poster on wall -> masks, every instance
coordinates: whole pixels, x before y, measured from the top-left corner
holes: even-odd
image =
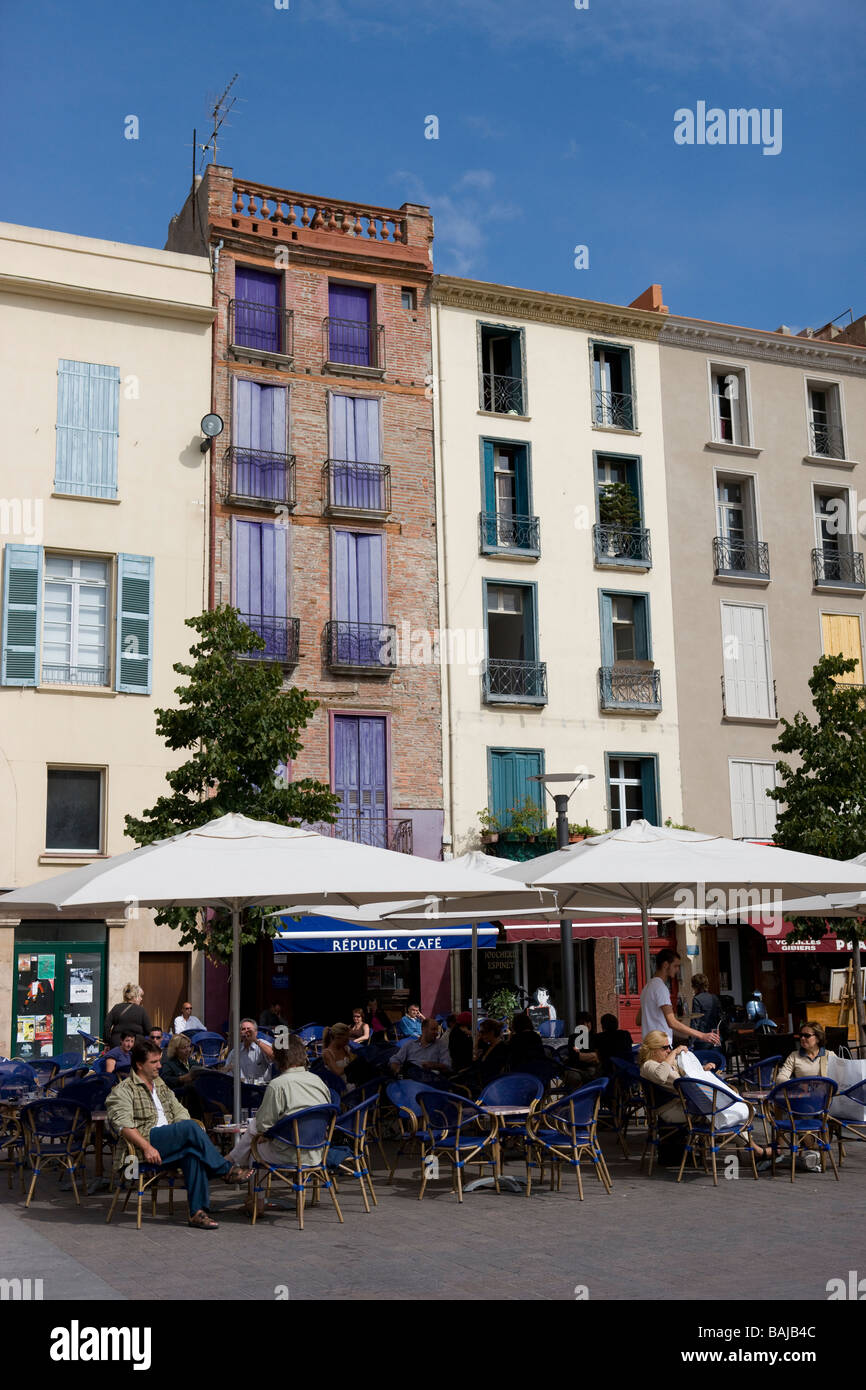
[[[53,1039],[53,1015],[45,1015],[43,1016],[38,1016],[33,1020],[34,1024],[34,1041],[37,1043],[51,1043]]]
[[[36,1021],[35,1017],[20,1016],[19,1014],[17,1022],[17,1042],[32,1043],[35,1041],[35,1025]]]
[[[78,1015],[70,1014],[66,1016],[66,1032],[67,1036],[74,1036],[78,1033],[79,1029],[87,1033],[91,1033],[91,1019],[90,1015]]]
[[[53,982],[55,973],[54,966],[54,957],[52,953],[49,955],[39,955],[37,958],[37,978],[40,980],[49,980]]]
[[[88,967],[74,967],[69,972],[69,1004],[93,1003],[93,969]]]
[[[18,970],[19,974],[25,974],[31,971],[33,958],[27,954],[18,956]]]

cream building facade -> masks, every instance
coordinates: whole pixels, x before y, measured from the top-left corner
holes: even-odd
[[[2,223],[0,230],[0,384],[7,437],[0,472],[2,667],[0,671],[0,888],[12,888],[133,847],[124,834],[124,814],[138,814],[166,791],[165,772],[179,761],[156,735],[154,709],[175,702],[173,663],[187,658],[192,634],[183,621],[206,607],[206,462],[198,423],[210,407],[212,283],[208,259]],[[131,911],[127,919],[61,923],[0,920],[0,1053],[40,1055],[81,1049],[77,1026],[100,1035],[105,1009],[118,1001],[125,982],[143,980],[151,1014],[170,1027],[170,995],[187,988],[200,1010],[203,964],[178,947],[176,933],[154,925],[151,913]]]

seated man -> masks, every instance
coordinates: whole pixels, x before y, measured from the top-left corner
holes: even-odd
[[[263,1039],[259,1040],[257,1036],[257,1025],[253,1019],[247,1018],[240,1022],[240,1068],[242,1081],[250,1083],[262,1082],[269,1078],[274,1051],[273,1047]],[[234,1053],[233,1049],[226,1059],[224,1070],[233,1072]]]
[[[323,1080],[306,1069],[307,1056],[304,1044],[296,1035],[289,1035],[286,1049],[274,1049],[274,1062],[278,1073],[266,1088],[261,1105],[251,1120],[246,1134],[241,1136],[229,1156],[237,1164],[246,1166],[249,1162],[252,1139],[257,1135],[262,1135],[280,1120],[294,1112],[313,1107],[332,1104],[330,1089]],[[297,1163],[297,1158],[293,1147],[278,1141],[260,1140],[257,1145],[259,1157],[275,1165]],[[321,1161],[321,1151],[305,1151],[302,1157],[303,1163],[313,1165]]]
[[[418,1004],[410,1004],[404,1015],[397,1024],[398,1035],[402,1038],[420,1038],[424,1019]]]
[[[163,1043],[164,1034],[162,1029],[158,1027],[154,1027],[150,1030],[149,1037],[161,1047]]]
[[[285,1025],[285,1020],[282,1014],[282,1005],[277,1001],[272,1004],[261,1013],[259,1020],[259,1027],[275,1028],[281,1025]]]
[[[591,1036],[590,1045],[597,1057],[604,1075],[610,1076],[614,1075],[613,1057],[628,1062],[632,1061],[633,1054],[631,1033],[621,1028],[615,1015],[609,1013],[601,1016],[601,1032]]]
[[[174,1032],[179,1033],[189,1031],[206,1031],[206,1025],[196,1016],[192,1012],[192,1007],[191,1003],[187,1002],[182,1005],[182,1012],[174,1020]]]
[[[149,1039],[138,1039],[132,1048],[130,1076],[115,1086],[106,1099],[106,1109],[110,1123],[121,1138],[129,1141],[140,1153],[145,1162],[157,1164],[179,1164],[183,1171],[190,1215],[188,1224],[200,1229],[216,1229],[217,1223],[210,1218],[208,1182],[211,1176],[222,1176],[227,1183],[247,1182],[251,1174],[223,1157],[160,1078],[161,1049]],[[127,1159],[126,1145],[118,1143],[115,1150],[115,1170],[123,1172]]]
[[[427,1079],[426,1074],[433,1073],[430,1077],[431,1081],[435,1080],[435,1074],[442,1075],[451,1071],[451,1059],[447,1042],[440,1036],[441,1030],[440,1025],[434,1017],[424,1019],[420,1038],[408,1038],[400,1047],[390,1062],[391,1070],[397,1075],[405,1066],[407,1079]]]
[[[130,1033],[122,1035],[119,1046],[113,1048],[104,1054],[105,1074],[110,1075],[116,1070],[120,1073],[128,1073],[131,1065],[130,1057],[136,1038],[134,1034]]]

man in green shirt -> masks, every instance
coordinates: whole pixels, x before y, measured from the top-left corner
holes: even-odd
[[[242,1136],[229,1155],[233,1162],[245,1166],[249,1162],[252,1138],[263,1134],[280,1120],[295,1112],[312,1107],[332,1104],[331,1093],[324,1080],[306,1071],[306,1047],[298,1037],[290,1036],[285,1050],[274,1048],[273,1056],[280,1073],[268,1084],[261,1104],[246,1134]],[[316,1166],[322,1162],[323,1150],[303,1150],[300,1159],[294,1146],[281,1141],[258,1138],[257,1148],[260,1158],[273,1165],[296,1166],[301,1162],[306,1166]]]

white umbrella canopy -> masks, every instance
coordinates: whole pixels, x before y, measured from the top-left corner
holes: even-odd
[[[303,828],[291,828],[230,813],[200,827],[111,858],[64,873],[3,895],[0,903],[24,917],[52,911],[113,913],[131,904],[145,908],[214,907],[231,910],[233,921],[232,1012],[235,1059],[239,1058],[239,913],[249,906],[278,906],[292,911],[295,904],[358,907],[366,903],[425,898],[430,910],[445,911],[451,898],[477,902],[490,894],[490,876],[468,868],[456,870],[451,865],[341,840]],[[240,1070],[235,1065],[235,1122],[240,1116]],[[513,885],[513,901],[519,909],[528,896],[522,884]],[[499,898],[510,902],[512,891],[504,884]]]

